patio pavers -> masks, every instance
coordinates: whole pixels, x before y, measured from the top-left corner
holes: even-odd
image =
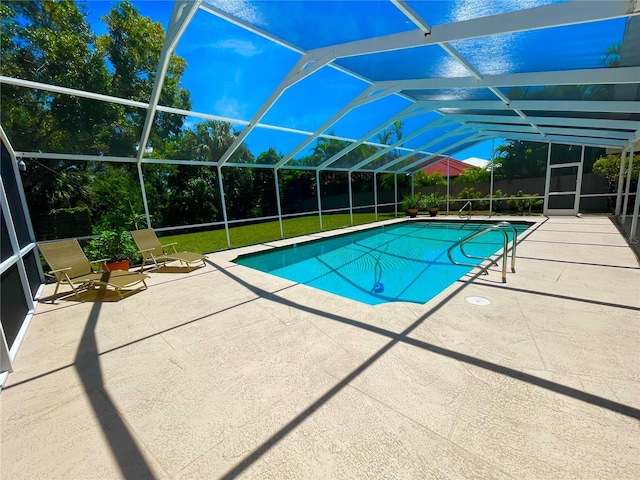
[[[2,419],[1,478],[309,478],[640,478],[640,266],[608,217],[590,216],[544,218],[518,246],[518,271],[501,284],[499,269],[493,267],[489,276],[467,275],[425,305],[399,303],[369,306],[230,263],[237,251],[226,251],[208,255],[208,265],[191,273],[152,272],[148,290],[133,294],[118,302],[115,294],[99,292],[81,302],[72,299],[39,304],[0,400]],[[473,306],[464,300],[471,295],[490,299],[489,306]],[[44,297],[52,293],[53,285],[46,286]],[[244,252],[266,247],[243,247]]]

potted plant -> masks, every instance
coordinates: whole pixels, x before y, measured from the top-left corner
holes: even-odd
[[[104,267],[106,271],[117,270],[129,270],[130,260],[138,258],[138,251],[130,234],[126,231],[122,229],[106,229],[99,232],[97,236],[91,240],[85,250],[89,258],[104,259],[108,260]]]
[[[440,199],[437,193],[433,193],[421,197],[420,202],[420,210],[428,210],[431,217],[435,217],[437,214],[439,209]]]
[[[403,211],[404,209],[408,215],[412,218],[416,217],[418,210],[420,207],[420,194],[414,195],[405,195],[401,203]]]

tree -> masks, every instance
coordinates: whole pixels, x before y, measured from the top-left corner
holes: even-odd
[[[620,169],[621,154],[610,154],[601,157],[596,160],[593,166],[594,173],[605,175],[607,179],[609,187],[609,192],[617,192]],[[631,174],[631,181],[635,184],[640,173],[640,154],[635,154],[633,160],[633,164]],[[628,158],[627,156],[623,173],[623,178],[626,182],[629,173],[628,162]]]
[[[329,159],[349,145],[348,142],[331,138],[319,137],[312,149],[312,152],[310,156],[302,158],[299,163],[303,165],[317,166]],[[333,136],[334,132],[330,130],[329,135]]]
[[[108,33],[97,39],[87,22],[85,8],[69,0],[55,1],[5,1],[0,6],[2,18],[0,40],[2,48],[0,52],[2,74],[44,83],[94,91],[144,101],[149,100],[164,36],[163,26],[143,17],[127,2],[118,3],[105,18]],[[16,150],[133,156],[147,111],[114,104],[3,84],[1,92],[3,124]],[[93,162],[55,161],[28,161],[28,175],[22,176],[29,206],[34,214],[45,214],[52,209],[87,205],[94,213],[94,221],[114,222],[140,214],[141,205],[137,175],[127,172],[120,166],[97,165]],[[159,113],[156,118],[151,138],[156,154],[163,155],[168,145],[177,150],[176,144],[183,139],[181,129],[184,117]],[[160,102],[181,108],[190,108],[189,92],[178,86],[186,64],[183,59],[174,55],[171,59]],[[177,170],[163,166],[161,175],[150,177],[151,182],[158,181],[163,192],[154,199],[166,206],[168,193],[166,175]],[[115,176],[109,182],[105,175]]]
[[[446,185],[448,181],[444,177],[441,172],[434,172],[431,174],[427,174],[424,170],[420,170],[414,174],[414,185],[419,187],[426,186]]]
[[[86,170],[81,170],[72,162],[60,160],[30,161],[28,175],[22,175],[22,181],[27,197],[27,201],[30,213],[34,217],[46,215],[50,210],[86,206],[90,204],[88,185],[90,181]]]
[[[254,179],[253,186],[253,193],[252,197],[255,201],[253,216],[268,216],[277,214],[277,209],[274,171],[271,169],[261,168],[257,168],[253,170]],[[266,151],[261,153],[256,160],[256,164],[263,164],[274,165],[280,161],[283,157],[282,153],[276,151],[274,147],[269,147]]]
[[[461,172],[455,179],[453,183],[456,184],[484,183],[490,182],[490,171],[486,169],[471,166],[473,167],[464,168]]]
[[[150,99],[165,35],[162,25],[140,15],[137,9],[128,1],[124,0],[115,5],[106,16],[100,18],[107,26],[108,33],[98,38],[97,45],[113,67],[113,73],[110,79],[110,93],[116,96],[146,102]],[[114,127],[117,134],[111,137],[110,153],[114,155],[131,155],[135,150],[147,111],[131,107],[119,106],[119,121]],[[170,59],[159,102],[161,104],[187,110],[191,109],[190,92],[180,87],[180,81],[186,67],[186,60],[174,54]],[[180,134],[185,116],[157,111],[150,136],[150,143],[156,152],[162,152],[165,143],[173,136]]]
[[[229,122],[225,122],[213,120],[208,120],[195,125],[190,129],[184,130],[168,150],[168,154],[170,158],[200,161],[204,161],[217,162],[232,144],[235,138],[235,132]],[[243,144],[234,155],[236,157],[241,156],[252,161],[253,157]]]
[[[109,75],[102,57],[96,46],[96,38],[85,18],[85,14],[72,1],[64,0],[59,2],[41,1],[4,1],[0,7],[2,16],[0,63],[2,67],[2,74],[44,83],[80,89],[90,88],[101,93],[108,93],[108,81]],[[16,149],[27,151],[40,150],[50,152],[96,154],[106,151],[105,135],[107,125],[116,118],[116,108],[108,103],[4,84],[1,93],[3,124]]]
[[[389,145],[395,143],[401,139],[403,134],[403,126],[404,126],[402,121],[397,120],[388,126],[380,132],[377,135],[378,142],[382,144]]]
[[[618,42],[609,46],[605,52],[603,56],[603,63],[608,67],[616,68],[620,66],[620,59],[622,48],[622,42]]]
[[[494,161],[494,179],[499,180],[504,179],[527,178],[544,177],[546,173],[547,154],[548,144],[533,142],[529,142],[514,140],[510,140],[506,143],[496,148],[497,157]]]
[[[107,163],[97,166],[97,170],[89,176],[90,182],[88,187],[94,227],[101,229],[112,229],[121,228],[134,229],[136,225],[140,225],[140,216],[143,210],[141,191],[136,170],[129,164],[116,164]]]

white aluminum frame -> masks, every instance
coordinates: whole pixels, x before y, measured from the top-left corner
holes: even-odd
[[[582,144],[580,162],[571,162],[556,164],[551,163],[553,143],[549,143],[547,161],[547,166],[545,180],[545,187],[543,211],[543,215],[577,215],[579,211],[579,205],[581,197],[581,189],[585,150],[585,146]],[[550,191],[550,185],[553,169],[562,168],[577,167],[575,191]],[[549,208],[549,201],[551,196],[565,196],[568,195],[574,195],[574,206],[570,209],[553,209]]]
[[[33,252],[36,257],[36,265],[40,282],[44,284],[44,276],[36,247],[34,231],[19,173],[15,152],[3,128],[0,125],[0,139],[4,144],[9,154],[12,167],[12,173],[16,180],[20,202],[22,206],[29,239],[29,243],[23,247],[20,246],[4,184],[4,180],[0,182],[0,206],[9,237],[12,253],[7,259],[0,264],[0,274],[5,274],[11,267],[16,266],[21,284],[27,309],[27,313],[10,349],[3,329],[0,323],[0,389],[2,388],[9,372],[13,369],[12,364],[18,352],[30,323],[43,287],[42,284],[36,294],[32,296],[29,280],[23,258]]]

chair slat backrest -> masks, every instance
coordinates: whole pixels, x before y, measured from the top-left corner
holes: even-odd
[[[65,273],[71,278],[92,273],[91,265],[76,239],[70,239],[46,243],[39,243],[38,248],[53,271],[54,270],[69,268]],[[60,278],[62,273],[55,275]]]
[[[144,229],[142,230],[136,230],[130,232],[136,244],[141,251],[151,249],[153,249],[142,253],[145,258],[150,258],[152,253],[156,258],[164,254],[163,249],[153,229]]]

